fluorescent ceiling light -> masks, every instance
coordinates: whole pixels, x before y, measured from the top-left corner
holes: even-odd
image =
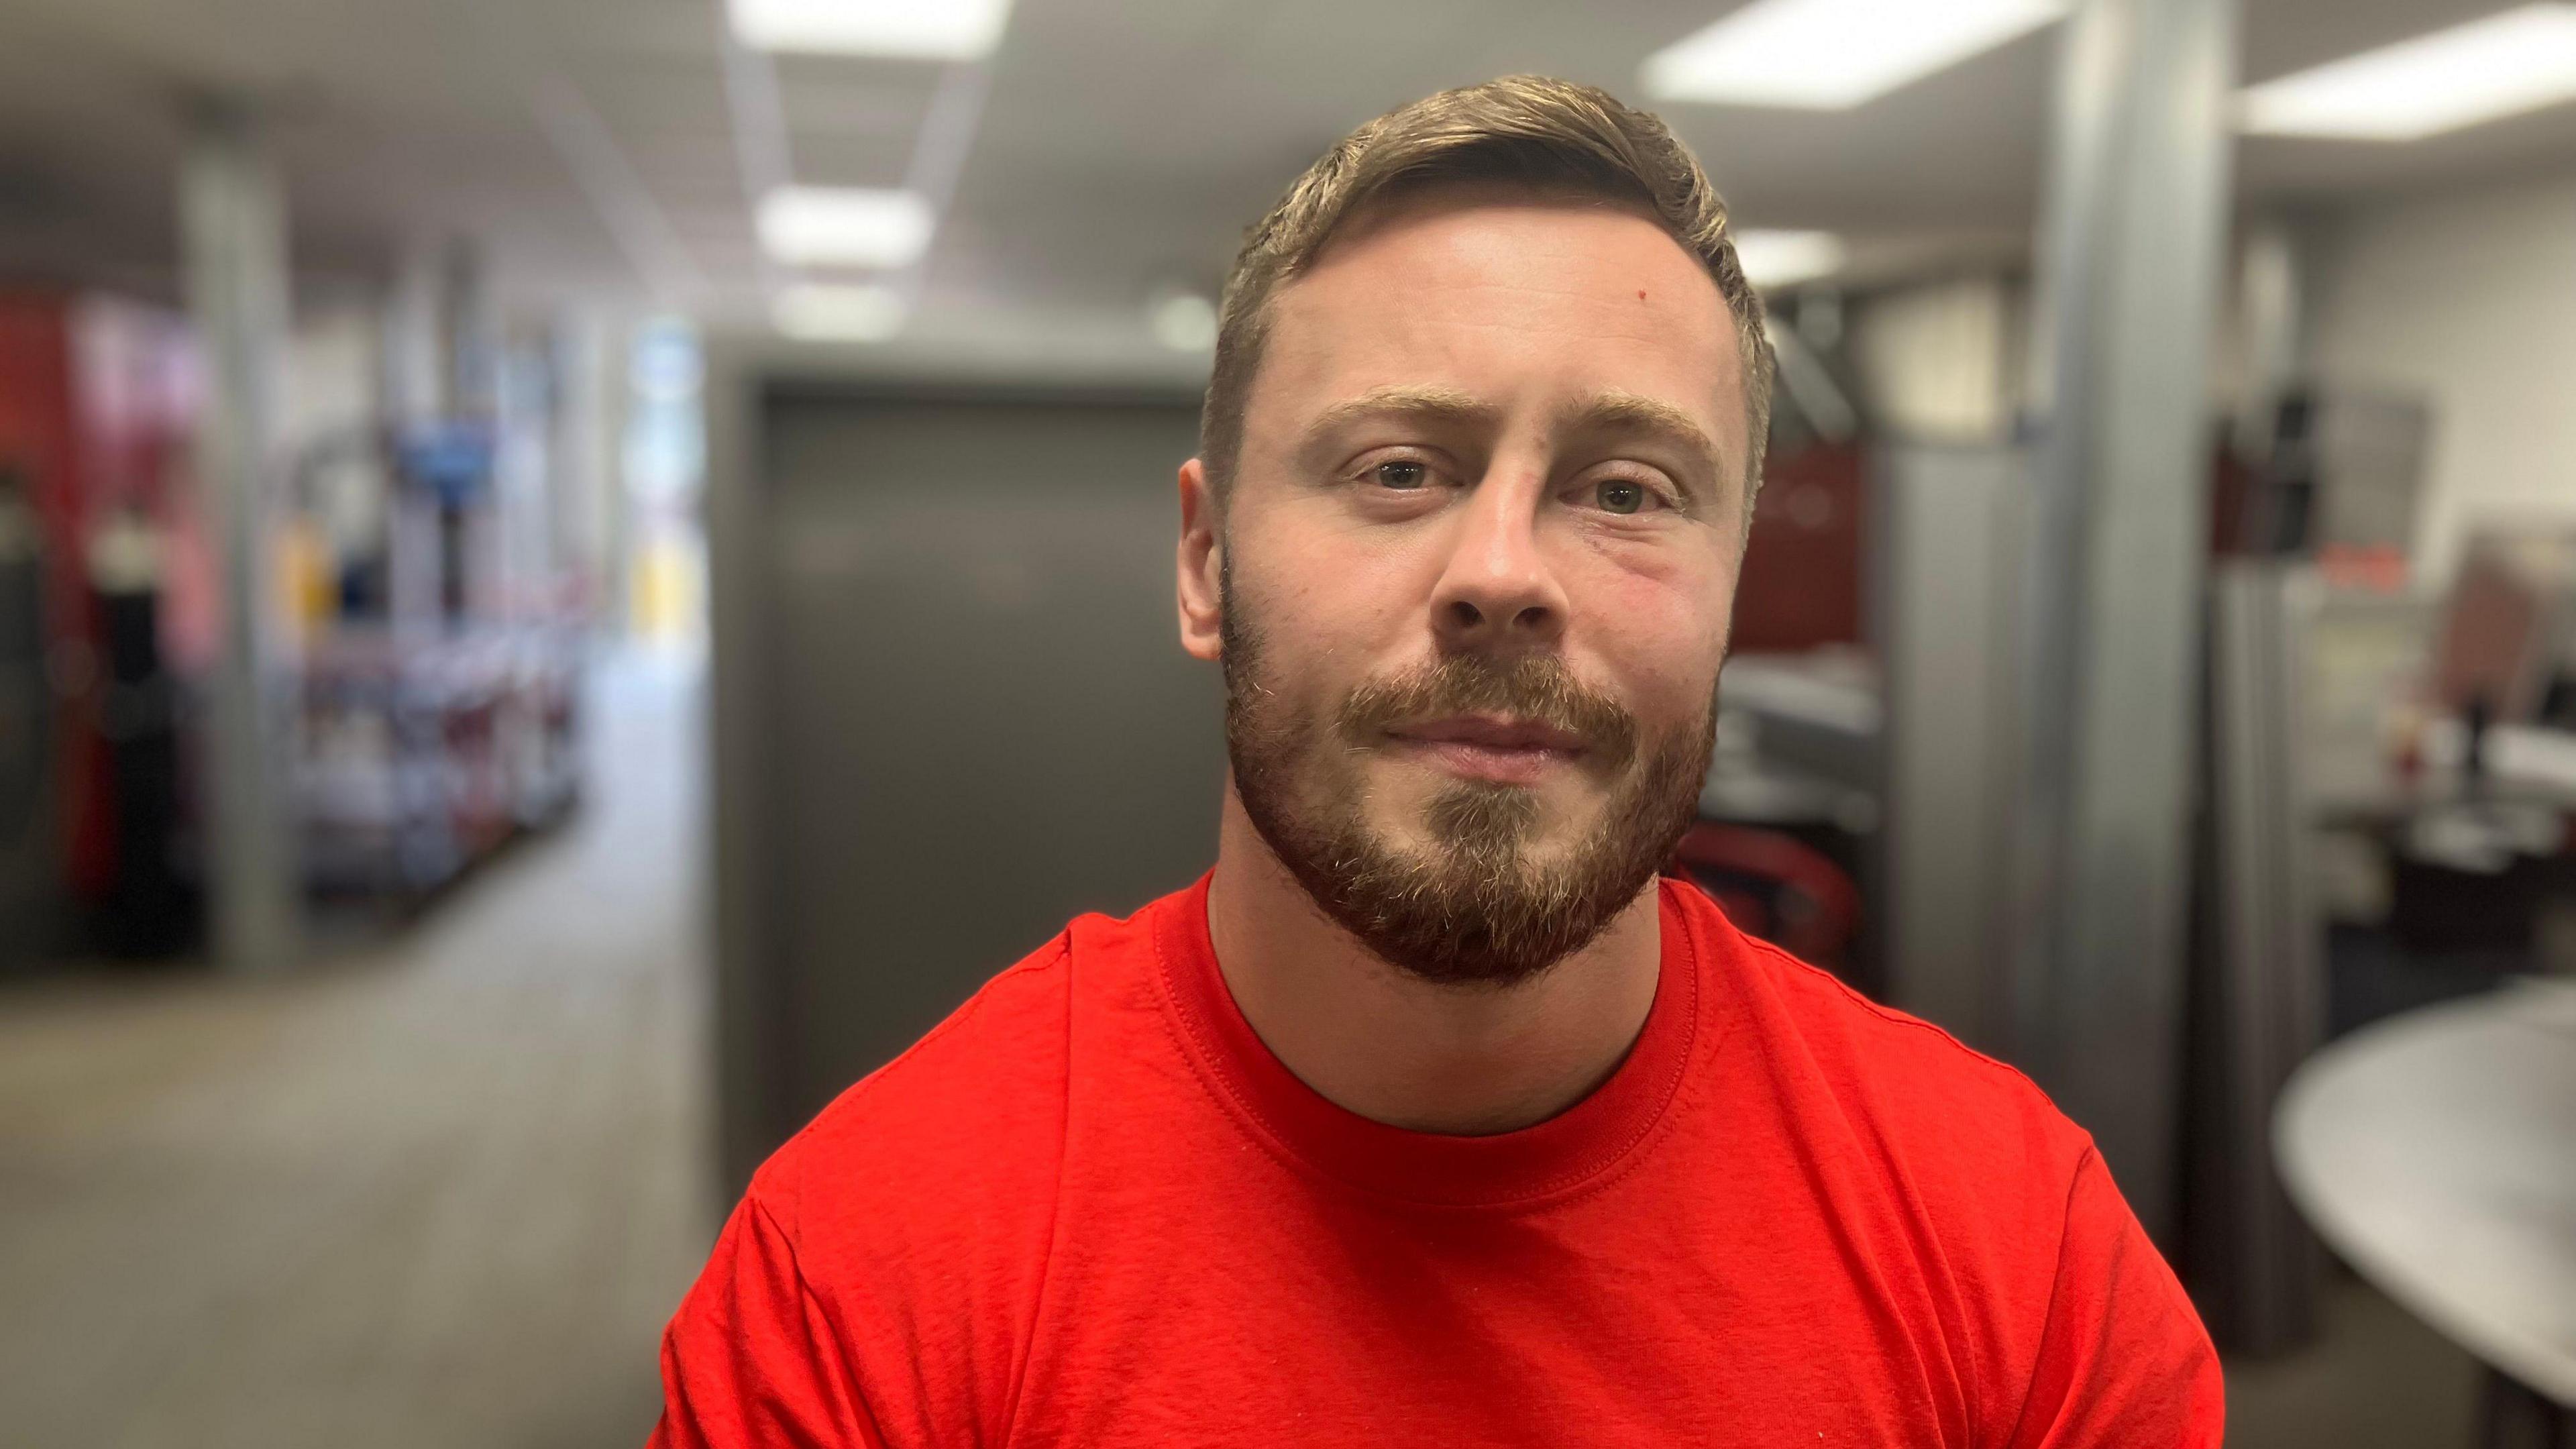
[[[1646,90],[1659,99],[1757,106],[1833,110],[1854,107],[2062,17],[2067,0],[1756,0],[1648,58],[1641,73]]]
[[[755,49],[888,56],[919,59],[970,60],[989,54],[997,45],[1009,13],[1010,0],[728,0],[732,27],[740,42]]]
[[[1843,241],[1834,234],[1820,231],[1749,230],[1733,237],[1740,264],[1749,283],[1761,289],[1790,285],[1828,275],[1842,268],[1848,254]]]
[[[921,194],[902,190],[791,187],[777,189],[761,199],[756,224],[764,248],[776,259],[793,264],[899,268],[918,260],[927,247],[935,225],[931,207]]]
[[[772,320],[781,332],[805,340],[874,342],[884,340],[900,331],[907,317],[903,299],[893,288],[876,284],[797,284],[784,289],[772,300]]]
[[[2576,5],[2534,4],[2353,56],[2246,89],[2239,99],[2243,129],[2262,133],[2396,141],[2409,140],[2576,98]]]
[[[1151,323],[1156,337],[1166,347],[1179,352],[1203,352],[1213,349],[1217,338],[1219,319],[1215,304],[1202,294],[1181,291],[1158,300],[1150,308]]]

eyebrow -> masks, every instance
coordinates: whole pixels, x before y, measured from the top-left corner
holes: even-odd
[[[1461,390],[1450,388],[1394,385],[1377,388],[1326,407],[1305,429],[1304,442],[1311,447],[1352,422],[1366,419],[1394,417],[1433,422],[1464,424],[1491,422],[1500,416],[1502,409]]]
[[[1722,488],[1729,476],[1721,450],[1684,410],[1660,399],[1612,389],[1575,402],[1560,410],[1552,422],[1557,433],[1584,431],[1621,431],[1653,433],[1709,463],[1715,480]]]

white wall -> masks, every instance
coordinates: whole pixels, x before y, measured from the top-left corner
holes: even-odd
[[[2018,403],[2025,310],[2017,305],[2013,287],[2000,277],[1972,276],[1926,282],[1862,297],[1851,306],[1849,353],[1863,404],[1873,419],[1902,439],[1981,443],[2006,436]]]
[[[2317,230],[2309,261],[2309,360],[2316,375],[2329,386],[2414,392],[2432,402],[2433,426],[2417,562],[2426,583],[2446,583],[2466,533],[2488,522],[2576,528],[2576,177],[2407,199],[2356,210]]]

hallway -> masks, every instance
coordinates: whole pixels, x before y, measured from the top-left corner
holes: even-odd
[[[93,976],[0,994],[0,1442],[38,1446],[576,1446],[640,1444],[657,1409],[656,1336],[711,1241],[699,842],[702,780],[697,667],[623,656],[595,668],[587,720],[593,772],[583,809],[560,830],[512,851],[397,938],[273,981]]]

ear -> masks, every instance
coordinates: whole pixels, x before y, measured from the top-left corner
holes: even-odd
[[[1177,577],[1180,636],[1184,649],[1195,658],[1212,661],[1220,657],[1222,530],[1218,506],[1201,459],[1193,458],[1182,465],[1178,474],[1181,520],[1177,559]]]

